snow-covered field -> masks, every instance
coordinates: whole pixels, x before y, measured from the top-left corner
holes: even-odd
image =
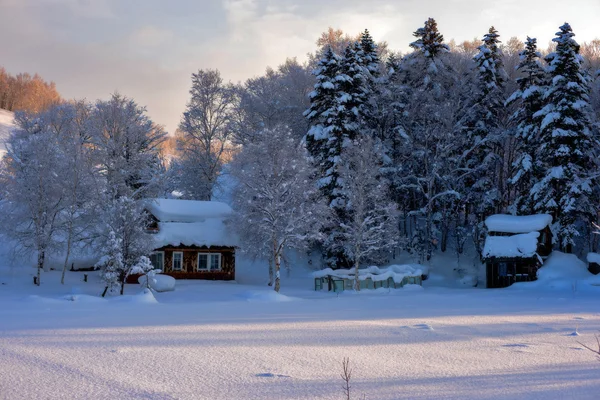
[[[246,277],[255,276],[251,271],[240,271],[240,282],[178,281],[176,291],[146,295],[138,285],[127,285],[126,296],[108,299],[99,298],[102,287],[95,272],[85,284],[82,272],[68,272],[66,286],[59,285],[59,272],[44,273],[41,288],[31,285],[34,270],[0,269],[0,399],[342,399],[341,362],[348,356],[352,369],[352,399],[597,399],[600,388],[600,362],[577,342],[595,346],[595,335],[600,329],[600,287],[573,284],[556,289],[523,285],[506,289],[454,289],[435,286],[435,275],[422,287],[342,293],[314,292],[308,273],[297,273],[295,278],[283,279],[281,296]]]

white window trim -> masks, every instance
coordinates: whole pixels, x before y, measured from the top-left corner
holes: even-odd
[[[161,254],[162,256],[162,264],[160,269],[164,272],[165,268],[165,252],[163,251],[155,251],[151,253],[154,254]]]
[[[173,252],[172,261],[172,266],[171,266],[173,271],[182,271],[183,269],[183,252]],[[181,262],[180,267],[179,269],[175,269],[175,263],[174,265],[175,258],[175,254],[181,254]]]
[[[222,254],[220,253],[198,253],[197,258],[196,270],[199,271],[206,272],[217,271],[221,271],[222,269]],[[207,268],[205,269],[200,269],[199,266],[199,260],[201,255],[206,255],[207,257]],[[218,269],[211,269],[211,260],[212,256],[218,256]]]

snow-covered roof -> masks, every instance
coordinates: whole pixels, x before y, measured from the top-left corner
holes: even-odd
[[[153,234],[157,248],[170,245],[175,246],[237,246],[237,236],[226,227],[226,220],[233,212],[230,206],[222,202],[167,199],[153,199],[148,201],[146,207],[159,221],[157,234]]]
[[[222,202],[208,201],[180,200],[178,199],[152,199],[147,202],[146,209],[161,222],[201,222],[208,218],[228,218],[233,212],[230,206]]]
[[[511,235],[513,236],[488,236],[486,239],[483,252],[483,258],[489,258],[493,257],[502,258],[529,258],[535,256],[538,242],[539,232],[530,232],[530,233]]]
[[[173,222],[159,223],[159,232],[153,235],[156,243],[156,248],[170,245],[175,246],[183,245],[186,246],[204,246],[208,247],[215,246],[237,246],[237,239],[236,235],[229,231],[223,219],[219,218],[209,218],[202,222],[193,222],[189,223],[181,222]]]
[[[523,216],[517,216],[501,214],[490,215],[485,221],[485,224],[488,230],[492,232],[511,233],[525,233],[539,231],[550,225],[552,221],[552,217],[547,214],[543,214]]]

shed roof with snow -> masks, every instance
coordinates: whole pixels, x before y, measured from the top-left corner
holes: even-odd
[[[530,258],[536,256],[538,243],[539,232],[528,232],[530,233],[518,234],[510,236],[488,236],[486,239],[482,255],[485,258]]]
[[[153,199],[147,202],[146,208],[158,221],[158,232],[154,234],[155,241],[158,248],[166,246],[196,246],[203,247],[221,246],[232,247],[237,246],[237,238],[227,227],[226,220],[234,213],[229,205],[219,202],[170,199]]]
[[[552,216],[547,214],[539,214],[535,215],[519,216],[501,214],[497,214],[486,217],[485,224],[489,232],[493,232],[519,234],[540,231],[548,227],[552,222]]]

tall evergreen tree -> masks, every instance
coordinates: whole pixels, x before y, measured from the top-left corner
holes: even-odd
[[[337,101],[337,92],[338,86],[336,79],[340,66],[340,57],[329,47],[313,72],[317,81],[314,86],[314,90],[309,95],[311,103],[310,108],[303,113],[310,123],[310,128],[306,136],[305,141],[306,147],[322,175],[330,168],[328,161],[328,150],[327,146],[329,138],[334,135]]]
[[[544,96],[545,106],[534,115],[541,117],[540,134],[540,144],[536,157],[544,167],[545,171],[541,180],[535,184],[531,191],[536,212],[552,214],[554,218],[553,231],[561,249],[570,253],[575,240],[580,234],[578,224],[584,221],[588,222],[596,214],[591,198],[595,169],[593,157],[597,156],[598,140],[592,137],[588,98],[589,92],[588,79],[582,68],[582,58],[579,54],[580,47],[573,37],[575,36],[570,25],[565,22],[553,40],[556,44],[556,51],[546,56],[549,84]]]
[[[514,164],[514,173],[510,179],[510,183],[516,192],[514,210],[518,214],[529,214],[533,212],[533,205],[531,201],[530,191],[535,182],[539,179],[539,170],[536,174],[535,153],[539,145],[539,128],[540,124],[539,117],[533,116],[542,108],[545,82],[545,72],[539,60],[541,56],[537,49],[537,39],[527,37],[524,50],[520,52],[520,62],[516,68],[522,75],[517,80],[518,88],[506,102],[506,106],[515,103],[519,107],[510,119],[517,124],[515,132],[516,143],[519,154]]]
[[[380,64],[381,62],[377,50],[377,46],[372,37],[367,29],[360,35],[360,45],[362,52],[362,63],[372,78],[378,78],[380,75]]]
[[[504,97],[503,90],[506,80],[506,74],[503,67],[499,36],[495,28],[491,27],[483,39],[483,44],[478,47],[479,51],[473,58],[477,75],[475,95],[470,99],[467,109],[459,127],[466,135],[466,148],[463,155],[463,166],[468,172],[464,177],[464,184],[467,200],[472,206],[481,222],[484,216],[498,211],[500,204],[500,186],[503,181],[501,163],[499,151],[503,143],[502,138],[504,131],[502,125],[502,120],[504,108]]]

